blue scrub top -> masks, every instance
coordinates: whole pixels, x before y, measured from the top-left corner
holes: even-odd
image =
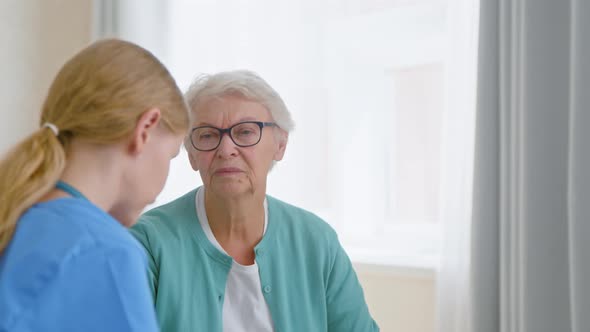
[[[125,228],[109,215],[82,197],[58,199],[36,204],[24,213],[18,222],[14,237],[0,258],[0,331],[154,331],[158,330],[153,304],[147,281],[147,270],[145,253]]]

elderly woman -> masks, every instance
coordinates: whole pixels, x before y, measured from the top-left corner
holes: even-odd
[[[288,134],[294,125],[286,106],[275,90],[253,72],[234,71],[198,78],[186,94],[193,117],[193,127],[185,143],[192,168],[200,173],[204,185],[175,200],[144,214],[132,232],[145,248],[149,258],[149,279],[159,321],[163,331],[377,331],[378,327],[370,315],[356,274],[333,229],[314,214],[266,195],[267,176],[274,163],[283,158],[288,140]]]

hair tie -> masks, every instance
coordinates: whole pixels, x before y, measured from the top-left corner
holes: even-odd
[[[45,122],[42,126],[42,128],[49,128],[54,132],[55,136],[58,136],[59,134],[59,130],[57,126],[49,122]]]

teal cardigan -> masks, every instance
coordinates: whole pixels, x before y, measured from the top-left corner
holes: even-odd
[[[258,265],[263,295],[270,309],[275,331],[350,331],[359,332],[380,330],[369,313],[361,287],[347,255],[341,246],[333,229],[321,219],[311,213],[268,196],[268,224],[266,233],[255,249],[256,261]],[[174,201],[145,213],[131,231],[146,249],[149,263],[149,280],[158,318],[162,331],[222,331],[222,312],[226,280],[232,264],[232,258],[219,251],[210,243],[201,227],[196,213],[195,200],[196,189]]]

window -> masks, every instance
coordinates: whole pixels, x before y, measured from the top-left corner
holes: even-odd
[[[270,0],[192,1],[172,0],[167,2],[151,2],[152,10],[141,9],[125,16],[140,22],[142,12],[160,13],[155,27],[152,20],[145,20],[121,35],[152,49],[169,67],[184,90],[197,74],[242,68],[255,70],[282,95],[296,122],[296,129],[291,135],[285,159],[272,170],[268,182],[268,194],[318,214],[334,227],[353,261],[433,267],[439,251],[441,206],[442,202],[441,184],[446,181],[443,162],[448,151],[444,135],[450,127],[446,117],[450,86],[462,67],[449,59],[457,43],[449,28],[450,0],[315,0],[281,1]],[[182,153],[173,163],[169,179],[155,206],[173,199],[201,184],[199,175],[191,170],[186,156]],[[465,95],[474,95],[474,91],[464,90]],[[468,127],[464,135],[473,134]]]

